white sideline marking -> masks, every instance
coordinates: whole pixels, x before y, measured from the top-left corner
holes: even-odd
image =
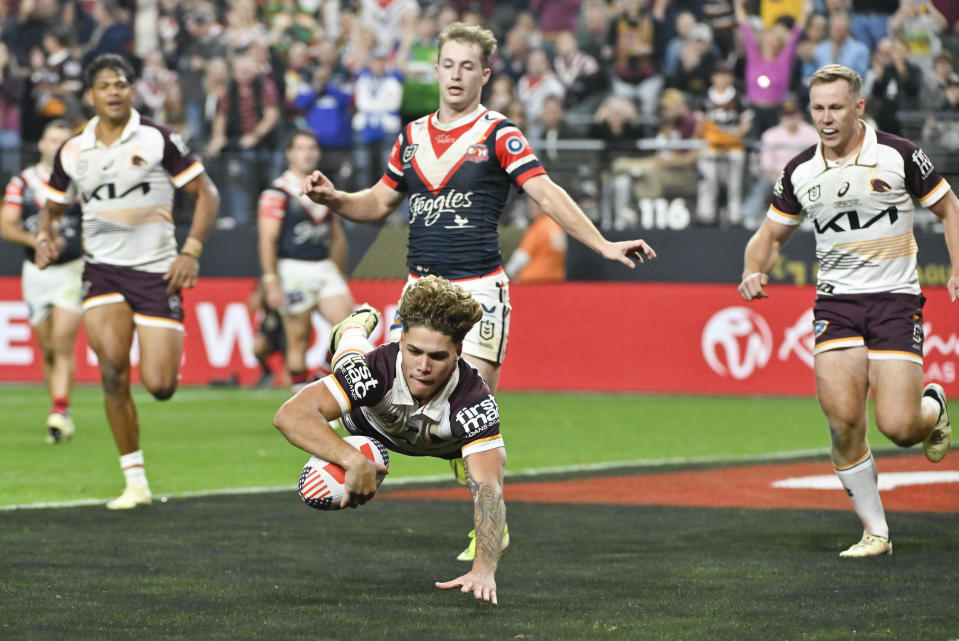
[[[765,454],[722,457],[680,457],[657,459],[643,459],[631,461],[606,462],[530,469],[506,472],[506,477],[512,479],[534,478],[547,475],[577,472],[604,471],[619,469],[624,470],[661,467],[673,465],[691,465],[696,464],[715,465],[737,463],[760,463],[772,461],[783,461],[828,455],[830,450],[825,448]],[[155,495],[154,502],[164,502],[169,499],[255,494],[279,492],[295,492],[298,487],[294,484],[283,486],[273,486],[215,489]],[[56,502],[43,502],[23,504],[0,505],[0,512],[29,509],[69,508],[104,504],[113,497]],[[386,478],[382,484],[389,487],[425,483],[443,482],[453,480],[449,474],[402,478]]]
[[[926,471],[891,473],[880,473],[878,477],[878,489],[882,491],[891,490],[897,487],[946,483],[959,483],[959,471],[946,470],[942,471]],[[772,483],[774,488],[795,489],[830,490],[841,490],[842,486],[836,474],[799,477],[792,477]]]

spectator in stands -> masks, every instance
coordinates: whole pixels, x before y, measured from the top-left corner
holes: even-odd
[[[724,59],[733,54],[735,50],[736,22],[735,11],[732,0],[702,0],[702,21],[710,27],[713,35],[713,40],[719,52],[719,56]]]
[[[817,69],[815,58],[816,48],[826,40],[828,31],[828,21],[825,15],[814,13],[808,19],[800,41],[797,46],[796,52],[798,63],[798,73],[801,85],[804,89],[808,89],[808,80]],[[805,104],[808,92],[804,90],[800,94]],[[795,78],[796,73],[792,74]]]
[[[956,69],[953,56],[947,51],[943,51],[935,57],[933,65],[933,73],[926,76],[920,100],[920,107],[924,109],[935,109],[945,95],[946,90],[950,76],[955,73]]]
[[[635,103],[628,98],[614,94],[604,99],[594,115],[593,122],[589,130],[589,137],[601,140],[605,143],[603,165],[611,169],[602,175],[601,220],[604,226],[612,226],[620,228],[631,226],[636,223],[636,214],[631,201],[632,176],[628,169],[629,161],[635,158],[638,152],[635,141],[643,137],[643,130]]]
[[[901,37],[908,43],[910,59],[928,72],[932,70],[934,56],[942,50],[941,33],[947,29],[948,25],[943,14],[937,10],[930,0],[900,0],[900,6],[890,19],[888,25],[889,35]]]
[[[361,25],[374,33],[377,46],[384,47],[390,55],[397,50],[405,50],[409,48],[409,42],[413,37],[415,21],[420,12],[420,8],[417,0],[359,0],[359,17]]]
[[[402,73],[403,94],[399,117],[405,123],[432,112],[439,99],[439,89],[435,81],[434,66],[438,58],[438,33],[436,19],[427,13],[422,13],[417,18],[413,37],[405,51],[398,52],[397,63]]]
[[[828,38],[815,46],[813,64],[817,68],[830,64],[839,64],[852,69],[861,75],[865,74],[869,66],[870,56],[868,46],[857,40],[850,35],[850,24],[848,14],[837,12],[831,15],[829,19]],[[808,77],[804,77],[804,82],[808,81]]]
[[[547,96],[554,96],[563,99],[565,95],[565,88],[553,72],[546,54],[543,49],[536,48],[530,51],[527,59],[526,72],[517,83],[516,92],[517,96],[524,104],[527,117],[531,122],[537,121],[541,114],[543,102]]]
[[[690,146],[696,139],[698,121],[689,108],[684,94],[677,89],[669,88],[663,91],[660,101],[660,124],[654,138],[660,146],[655,155],[636,160],[629,169],[634,179],[634,193],[637,198],[657,198],[679,194],[688,194],[695,197],[695,186],[698,181],[695,167],[699,153],[698,147]]]
[[[266,41],[269,35],[264,25],[257,18],[255,0],[230,0],[228,9],[226,13],[226,27],[224,33],[224,37],[230,59],[235,55],[247,49],[252,43]]]
[[[699,114],[698,136],[706,140],[706,148],[700,152],[697,163],[701,177],[698,185],[697,208],[697,222],[702,225],[719,225],[724,228],[740,226],[742,221],[743,186],[745,158],[743,139],[752,127],[752,113],[735,87],[731,67],[721,62],[712,73],[712,83],[705,96]],[[721,183],[726,185],[726,207],[721,209],[719,197]]]
[[[489,94],[484,103],[491,111],[495,111],[506,114],[511,103],[517,100],[514,83],[509,76],[500,74],[493,77],[489,84]]]
[[[352,184],[352,106],[353,96],[349,86],[343,85],[333,79],[333,67],[319,59],[313,70],[312,87],[304,87],[296,99],[295,106],[303,113],[306,124],[316,135],[323,153],[320,162],[320,169],[324,174],[337,177],[338,181]]]
[[[287,50],[285,64],[283,68],[284,89],[283,96],[283,106],[285,111],[289,113],[295,110],[295,101],[302,88],[311,86],[312,70],[314,64],[308,43],[298,40],[293,40]]]
[[[401,123],[399,112],[402,101],[403,88],[400,76],[387,62],[387,51],[379,47],[372,52],[368,66],[359,73],[355,85],[355,112],[352,119],[352,126],[354,133],[354,154],[358,184],[371,184],[375,182],[372,173],[385,166],[391,147],[400,128]]]
[[[851,0],[851,17],[850,30],[854,39],[864,44],[868,50],[874,49],[877,42],[888,35],[888,21],[898,8],[899,0]]]
[[[707,24],[697,23],[689,32],[688,36],[683,40],[679,54],[678,63],[673,73],[665,79],[665,86],[680,90],[688,96],[698,98],[704,95],[709,86],[711,73],[717,62],[717,55],[712,43],[712,33]]]
[[[884,74],[886,65],[892,60],[892,39],[888,37],[884,37],[878,41],[874,50],[871,55],[869,68],[863,76],[863,95],[868,97],[872,95],[872,91],[873,87],[880,77]],[[867,104],[866,110],[871,112],[871,105]]]
[[[59,3],[55,0],[21,0],[15,18],[10,25],[5,26],[3,42],[9,46],[11,55],[23,66],[29,65],[30,53],[36,48],[41,48],[43,37],[53,25],[59,22],[57,15],[59,8]],[[4,3],[6,7],[13,3]],[[39,131],[37,137],[33,140],[39,140]]]
[[[44,124],[56,118],[63,118],[74,124],[79,124],[83,116],[80,104],[80,95],[83,89],[82,66],[71,54],[70,48],[73,44],[73,36],[69,28],[61,23],[55,23],[43,36],[43,49],[46,55],[42,68],[34,70],[31,78],[34,115],[39,117]]]
[[[767,129],[778,123],[780,110],[790,89],[791,72],[795,56],[795,49],[802,32],[800,25],[805,22],[805,15],[801,16],[800,22],[787,31],[778,25],[754,32],[744,6],[744,0],[735,0],[736,14],[742,36],[745,52],[745,94],[754,112],[752,137],[757,138]]]
[[[525,232],[521,240],[504,267],[507,277],[514,282],[560,282],[566,279],[565,261],[567,249],[567,238],[563,229],[532,200],[528,198],[530,209],[536,216]]]
[[[565,112],[562,99],[557,96],[547,96],[544,100],[539,118],[531,123],[527,128],[531,140],[539,141],[539,145],[534,143],[535,149],[541,161],[547,169],[552,171],[551,165],[560,159],[560,153],[555,144],[557,140],[573,138],[573,132],[565,121]]]
[[[556,55],[553,64],[556,76],[563,85],[565,92],[565,102],[567,106],[581,110],[593,111],[602,97],[602,93],[607,83],[607,79],[595,58],[579,49],[574,32],[564,31],[556,35],[555,42]]]
[[[575,30],[580,7],[580,0],[528,0],[528,5],[531,12],[538,17],[538,28],[547,39],[554,38],[562,32],[571,32]]]
[[[663,80],[657,69],[657,46],[665,47],[662,18],[655,16],[644,0],[618,0],[616,14],[609,25],[605,62],[613,66],[612,86],[614,94],[638,101],[641,113],[648,115],[654,115]]]
[[[82,61],[85,66],[100,54],[111,53],[130,58],[133,47],[134,35],[132,27],[132,17],[130,11],[127,7],[116,0],[103,0],[94,3],[92,16],[96,26],[88,42],[85,47]]]
[[[143,65],[140,75],[135,84],[136,96],[135,106],[140,113],[154,119],[159,119],[166,95],[167,87],[178,82],[176,73],[167,68],[162,53],[158,48],[148,53],[143,60]]]
[[[199,148],[201,143],[204,146],[212,140],[213,134],[213,126],[218,110],[218,106],[222,100],[226,100],[230,78],[229,67],[225,58],[217,57],[209,60],[205,68],[200,124],[199,128],[195,133]],[[215,174],[215,164],[211,164],[210,169],[211,176]],[[218,184],[223,184],[223,180],[217,180]]]
[[[260,164],[265,172],[271,168],[271,155],[275,151],[277,134],[276,127],[280,117],[280,101],[275,84],[257,69],[256,61],[249,54],[240,54],[233,59],[233,72],[224,97],[218,104],[213,126],[212,139],[206,147],[206,155],[215,157],[223,151],[230,153],[227,161],[230,183],[226,191],[226,211],[238,225],[246,225],[250,218],[254,200],[260,184]]]
[[[894,135],[902,135],[902,124],[899,118],[899,111],[905,109],[918,109],[923,76],[921,68],[909,61],[909,45],[902,37],[894,37],[892,41],[891,58],[885,67],[882,75],[877,80],[872,87],[873,113],[878,128]]]
[[[209,2],[199,2],[194,7],[193,11],[186,16],[186,28],[189,35],[181,51],[177,61],[179,79],[186,106],[190,130],[205,143],[209,139],[204,124],[204,103],[208,94],[204,88],[208,65],[212,60],[225,58],[226,52],[222,25],[216,22],[214,7]]]
[[[924,141],[952,150],[959,149],[959,74],[953,73],[947,78],[943,94],[940,99],[933,107],[937,111],[926,119],[922,133]]]
[[[491,62],[491,66],[494,72],[494,77],[501,74],[507,75],[515,84],[526,72],[526,65],[528,56],[531,49],[530,42],[530,33],[517,24],[511,28],[507,33],[502,47],[498,47]]]
[[[577,43],[583,52],[594,57],[599,61],[608,60],[610,47],[607,41],[609,28],[610,17],[606,3],[602,0],[586,0],[582,2],[576,30]]]
[[[664,54],[664,58],[662,68],[662,72],[665,77],[668,77],[674,73],[678,67],[681,51],[684,43],[689,36],[692,29],[698,24],[695,15],[692,11],[684,10],[678,12],[675,17],[674,24],[674,34],[667,42]],[[712,40],[712,35],[710,30],[709,41],[711,45]]]
[[[798,101],[790,97],[783,104],[779,124],[766,130],[761,138],[759,171],[755,172],[755,179],[744,204],[744,225],[747,229],[756,230],[762,222],[771,201],[774,186],[780,174],[790,159],[806,148],[816,144],[819,139],[815,127],[805,121]]]
[[[3,182],[18,173],[21,167],[20,156],[22,140],[21,133],[21,105],[26,93],[26,79],[11,57],[6,44],[0,41],[0,171]]]

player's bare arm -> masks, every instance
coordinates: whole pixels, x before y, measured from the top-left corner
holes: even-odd
[[[202,173],[183,186],[184,191],[194,198],[195,204],[192,223],[186,240],[178,256],[163,277],[167,282],[167,292],[171,293],[194,287],[197,281],[199,268],[199,258],[202,252],[204,242],[208,235],[219,206],[219,194],[217,188],[206,173]]]
[[[476,537],[476,554],[471,571],[451,581],[435,583],[436,587],[442,589],[460,588],[463,593],[472,592],[475,598],[497,604],[495,575],[500,553],[500,547],[505,525],[505,503],[503,499],[503,481],[506,457],[505,449],[498,448],[470,455],[464,459],[468,486],[474,498],[474,525]]]
[[[944,234],[952,266],[950,279],[947,284],[947,288],[951,301],[955,302],[959,297],[959,201],[953,191],[949,191],[946,195],[929,208],[933,213],[943,221]]]
[[[522,185],[525,192],[552,218],[569,234],[607,259],[620,262],[631,268],[635,267],[634,259],[642,263],[646,258],[655,259],[656,252],[644,241],[640,239],[628,241],[611,242],[605,238],[566,191],[544,174],[529,179]]]
[[[54,263],[63,249],[64,245],[57,232],[60,220],[67,209],[66,205],[59,204],[48,199],[45,203],[38,217],[37,230],[35,241],[35,264],[42,269]]]
[[[266,216],[258,216],[257,224],[258,230],[258,246],[263,288],[267,304],[273,309],[282,309],[284,302],[284,295],[279,280],[277,269],[277,245],[282,226],[282,220]]]
[[[345,192],[336,189],[331,181],[321,171],[314,171],[303,180],[300,193],[308,197],[315,202],[326,206],[342,217],[353,222],[370,223],[381,221],[390,215],[401,203],[404,196],[380,181],[369,188],[356,192]]]
[[[781,248],[788,240],[794,232],[797,227],[781,224],[767,218],[760,227],[748,241],[745,252],[743,276],[738,290],[742,298],[747,301],[768,296],[763,288],[768,282],[768,272],[776,262]]]
[[[18,205],[5,204],[0,209],[0,236],[5,240],[31,248],[35,248],[36,242],[36,236],[22,228],[20,225],[21,215],[21,207]]]
[[[274,424],[290,443],[310,454],[341,466],[346,472],[345,481],[346,491],[340,507],[358,507],[373,498],[377,488],[377,474],[385,474],[389,471],[383,464],[374,464],[335,433],[328,421],[340,417],[342,413],[336,401],[323,382],[317,381],[305,387],[281,407],[274,416]]]

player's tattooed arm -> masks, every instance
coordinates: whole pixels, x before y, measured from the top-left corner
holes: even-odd
[[[464,466],[466,473],[468,487],[474,499],[474,524],[476,535],[476,549],[475,566],[483,565],[495,569],[499,560],[500,545],[505,525],[505,503],[504,503],[501,477],[485,469],[487,461],[481,460],[484,454],[499,455],[501,450],[493,450],[489,452],[478,453],[464,459]]]

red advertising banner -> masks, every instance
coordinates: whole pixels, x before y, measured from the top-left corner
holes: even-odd
[[[811,395],[815,392],[812,368],[812,306],[815,294],[813,287],[770,286],[768,299],[744,304],[733,285],[656,283],[566,283],[558,284],[513,284],[511,290],[513,308],[509,343],[500,381],[503,390],[561,390],[729,394]],[[255,321],[245,303],[254,285],[250,279],[206,278],[184,296],[187,313],[182,383],[205,384],[235,375],[240,384],[251,384],[260,375],[252,351]],[[0,381],[41,381],[41,366],[16,278],[0,278]],[[959,308],[951,305],[944,288],[927,288],[924,329],[926,378],[942,383],[949,394],[959,394],[956,372],[959,357]],[[367,301],[385,313],[386,321],[378,329],[373,342],[381,342],[402,287],[402,281],[351,281],[356,301]],[[80,382],[98,382],[96,362],[81,332],[77,347],[77,375]],[[315,339],[307,358],[311,369],[324,364],[329,326],[314,315]]]

